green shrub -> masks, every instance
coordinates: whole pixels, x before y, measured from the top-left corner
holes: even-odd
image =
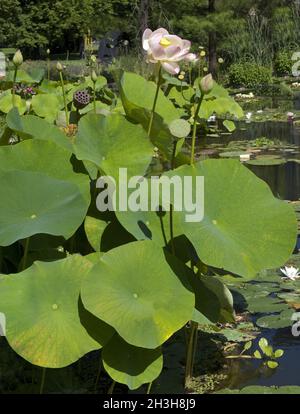
[[[279,52],[276,56],[274,63],[274,67],[276,75],[279,76],[291,75],[292,69],[292,65],[291,52],[285,51],[281,52]]]
[[[270,68],[265,67],[252,63],[238,63],[230,66],[229,71],[229,81],[231,86],[236,87],[243,87],[249,89],[253,89],[257,91],[261,91],[267,89],[272,82],[272,73]]]

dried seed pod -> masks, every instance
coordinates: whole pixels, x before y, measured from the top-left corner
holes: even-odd
[[[90,103],[91,98],[89,92],[86,90],[82,90],[74,93],[73,100],[74,105],[76,108],[77,109],[82,109]]]

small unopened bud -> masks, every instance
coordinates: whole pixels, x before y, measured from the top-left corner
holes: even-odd
[[[93,70],[91,74],[91,79],[95,84],[97,81],[97,75],[95,71]]]
[[[50,53],[51,53],[49,47],[46,51],[46,52],[49,57]]]
[[[60,72],[64,71],[63,70],[63,67],[61,63],[59,62],[57,62],[56,69]]]
[[[210,93],[213,88],[214,84],[214,82],[211,74],[207,74],[200,82],[200,88],[201,92],[205,95]]]
[[[13,58],[13,64],[17,67],[21,65],[22,65],[23,61],[23,56],[20,50],[18,50],[15,54]]]
[[[97,61],[97,57],[95,55],[91,55],[90,59],[92,63],[96,63]]]

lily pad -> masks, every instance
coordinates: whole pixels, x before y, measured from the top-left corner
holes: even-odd
[[[256,321],[257,326],[261,327],[262,328],[277,329],[284,328],[288,327],[292,325],[292,316],[295,311],[291,309],[284,311],[279,314],[275,315],[270,315],[264,316],[260,318]]]
[[[194,295],[183,286],[166,262],[162,249],[150,241],[142,241],[128,244],[112,250],[102,256],[100,262],[92,268],[89,274],[85,279],[82,287],[81,296],[85,307],[93,314],[113,327],[125,341],[134,346],[154,349],[161,345],[175,332],[187,323],[192,317],[194,306]]]
[[[49,263],[37,262],[31,267],[18,275],[1,276],[0,281],[0,311],[6,315],[6,337],[11,347],[21,356],[34,365],[51,368],[60,368],[71,364],[90,351],[99,349],[110,339],[114,332],[110,327],[98,320],[97,331],[97,339],[102,339],[100,343],[91,337],[81,322],[78,307],[79,294],[82,279],[87,273],[92,265],[89,261],[76,254],[66,259]]]
[[[126,343],[124,340],[117,335],[115,335],[104,348],[102,352],[103,366],[112,379],[117,382],[127,385],[129,389],[134,390],[138,388],[142,385],[153,381],[158,377],[162,370],[163,366],[163,359],[160,348],[154,349],[147,349],[135,347]]]

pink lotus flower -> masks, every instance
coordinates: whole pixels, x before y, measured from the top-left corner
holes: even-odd
[[[180,70],[179,62],[187,58],[191,45],[190,41],[181,39],[181,38],[175,35],[170,35],[166,29],[160,28],[153,32],[149,29],[146,29],[143,35],[143,47],[147,54],[147,60],[151,63],[156,63],[160,62],[163,68],[170,74],[178,74]]]

